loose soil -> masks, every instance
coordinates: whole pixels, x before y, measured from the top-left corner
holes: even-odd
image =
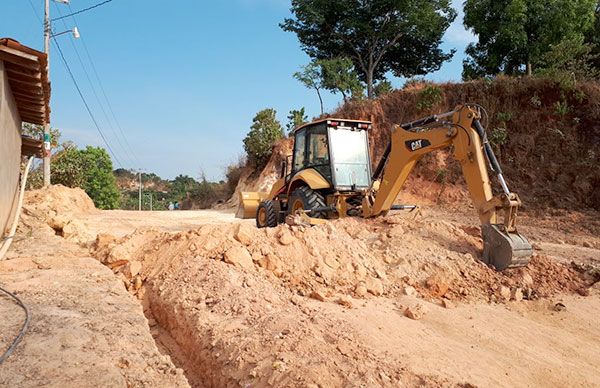
[[[77,236],[94,236],[85,242],[54,232],[55,217],[35,215],[31,210],[42,205],[28,197],[24,220],[8,260],[0,264],[0,283],[18,292],[34,310],[34,327],[10,359],[0,367],[0,385],[69,384],[104,386],[269,386],[327,387],[332,386],[599,386],[597,355],[600,351],[600,291],[599,286],[600,238],[596,232],[598,213],[570,213],[542,216],[526,213],[520,220],[520,229],[536,246],[535,256],[528,267],[498,273],[476,261],[482,247],[477,222],[468,206],[447,210],[426,199],[419,211],[370,220],[348,219],[313,227],[283,225],[260,231],[249,221],[234,220],[232,212],[101,212],[93,210],[77,215],[55,210],[57,216],[78,221]],[[20,324],[18,309],[2,298],[0,311],[12,311],[11,319],[2,322],[1,345],[6,344]],[[407,192],[403,200],[418,200]]]

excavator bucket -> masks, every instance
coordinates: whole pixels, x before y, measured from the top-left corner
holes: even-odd
[[[261,201],[268,199],[269,193],[263,192],[240,192],[238,209],[236,213],[236,218],[248,219],[255,218],[258,207]]]
[[[526,238],[516,232],[507,232],[503,224],[486,224],[482,226],[482,234],[484,246],[483,253],[483,261],[487,264],[493,265],[497,270],[501,271],[508,268],[521,267],[528,264],[533,253],[533,248]]]

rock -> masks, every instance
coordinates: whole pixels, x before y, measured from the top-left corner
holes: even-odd
[[[456,307],[456,305],[451,300],[447,299],[443,298],[445,299],[442,299],[442,306],[447,309],[452,309]]]
[[[250,245],[253,240],[252,235],[252,230],[250,229],[250,225],[248,225],[244,223],[240,223],[237,227],[234,234],[234,238],[241,243],[247,246]]]
[[[310,295],[309,294],[310,298],[323,302],[327,301],[325,296],[322,292],[318,291],[313,291]]]
[[[353,305],[350,298],[347,296],[342,296],[336,300],[336,303],[343,306],[348,308],[352,308],[353,306]]]
[[[404,312],[407,317],[414,320],[419,320],[423,318],[426,313],[426,309],[425,306],[419,303],[413,306],[407,307]]]
[[[526,273],[524,273],[522,277],[522,281],[525,286],[529,286],[529,287],[533,286],[534,282],[532,277],[530,274]]]
[[[445,295],[448,291],[450,287],[448,282],[444,279],[438,275],[433,275],[426,280],[426,285],[433,294],[433,295],[437,297],[441,297]]]
[[[589,248],[593,248],[593,244],[587,241],[584,241],[582,245],[583,245],[583,247]]]
[[[250,254],[246,248],[242,247],[232,247],[225,252],[224,257],[224,262],[246,269],[253,269],[254,267],[252,258]]]
[[[355,289],[355,293],[358,297],[362,297],[361,298],[366,296],[368,291],[367,290],[366,286],[362,283],[361,283],[357,285]]]
[[[143,283],[141,277],[139,275],[135,277],[134,284],[134,288],[136,291],[140,289],[142,287]]]
[[[411,286],[405,286],[403,290],[404,295],[411,296],[415,296],[417,292],[415,288]]]
[[[566,306],[563,303],[559,302],[555,304],[553,308],[554,308],[555,311],[559,312],[564,311],[566,310]]]
[[[381,280],[373,277],[371,276],[366,277],[366,281],[365,285],[368,292],[376,296],[378,296],[382,295],[384,290],[383,288],[383,284]]]
[[[282,230],[279,234],[279,242],[283,245],[289,245],[293,243],[295,239],[288,229],[282,229]]]
[[[511,292],[509,288],[505,286],[501,286],[499,290],[499,295],[502,300],[505,301],[505,302],[510,300],[511,296]]]
[[[197,246],[193,243],[191,245],[190,243],[189,249],[191,252],[195,252],[197,250]]]
[[[142,270],[142,266],[141,262],[137,261],[132,261],[127,265],[126,265],[123,272],[129,278],[133,278],[138,275],[141,271]]]
[[[518,302],[522,301],[523,299],[523,292],[522,288],[515,288],[512,293],[512,299]]]

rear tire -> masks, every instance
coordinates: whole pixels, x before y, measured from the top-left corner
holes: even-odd
[[[257,210],[256,219],[256,225],[258,228],[273,227],[277,226],[278,222],[278,208],[274,200],[265,200],[260,203]]]
[[[293,191],[293,192],[288,203],[288,214],[293,214],[297,209],[309,210],[326,207],[325,198],[318,192],[313,190],[307,186],[301,186]],[[318,212],[312,212],[308,213],[308,217],[319,218],[327,218],[327,211],[320,211]]]

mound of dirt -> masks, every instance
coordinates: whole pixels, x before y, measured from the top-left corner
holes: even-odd
[[[591,283],[579,269],[536,253],[528,267],[499,273],[477,261],[481,246],[478,228],[458,222],[442,221],[432,213],[393,215],[375,220],[345,219],[314,227],[281,225],[268,229],[257,229],[250,223],[207,225],[186,232],[167,233],[156,230],[140,230],[121,238],[99,234],[92,253],[121,278],[128,290],[142,301],[147,315],[154,324],[155,336],[186,371],[193,386],[253,385],[306,386],[415,385],[449,385],[447,381],[425,375],[418,375],[356,341],[353,327],[337,315],[324,314],[330,304],[352,309],[363,303],[376,303],[380,300],[394,300],[402,315],[418,319],[428,312],[419,301],[451,308],[472,303],[495,305],[525,299],[533,300],[566,293],[587,293]]]
[[[55,234],[77,243],[86,243],[94,239],[85,224],[78,218],[83,215],[93,214],[98,212],[89,196],[81,188],[70,188],[60,185],[53,185],[46,188],[26,192],[24,201],[20,227],[37,233],[44,232],[49,235]]]
[[[398,215],[370,222],[351,219],[334,221],[322,226],[309,227],[281,225],[275,228],[257,229],[248,223],[224,226],[206,225],[196,230],[175,234],[161,233],[157,231],[138,231],[119,240],[106,236],[98,236],[95,254],[103,263],[126,276],[124,280],[129,289],[140,290],[144,280],[157,275],[168,263],[188,257],[198,260],[213,259],[231,264],[246,272],[264,273],[268,279],[291,289],[300,295],[321,299],[336,298],[348,295],[361,298],[369,295],[398,295],[411,292],[433,300],[443,298],[466,301],[506,302],[512,299],[547,297],[560,292],[577,292],[587,287],[582,275],[568,265],[557,263],[537,253],[528,267],[499,273],[477,260],[482,245],[478,228],[436,219],[427,215],[411,216]]]

